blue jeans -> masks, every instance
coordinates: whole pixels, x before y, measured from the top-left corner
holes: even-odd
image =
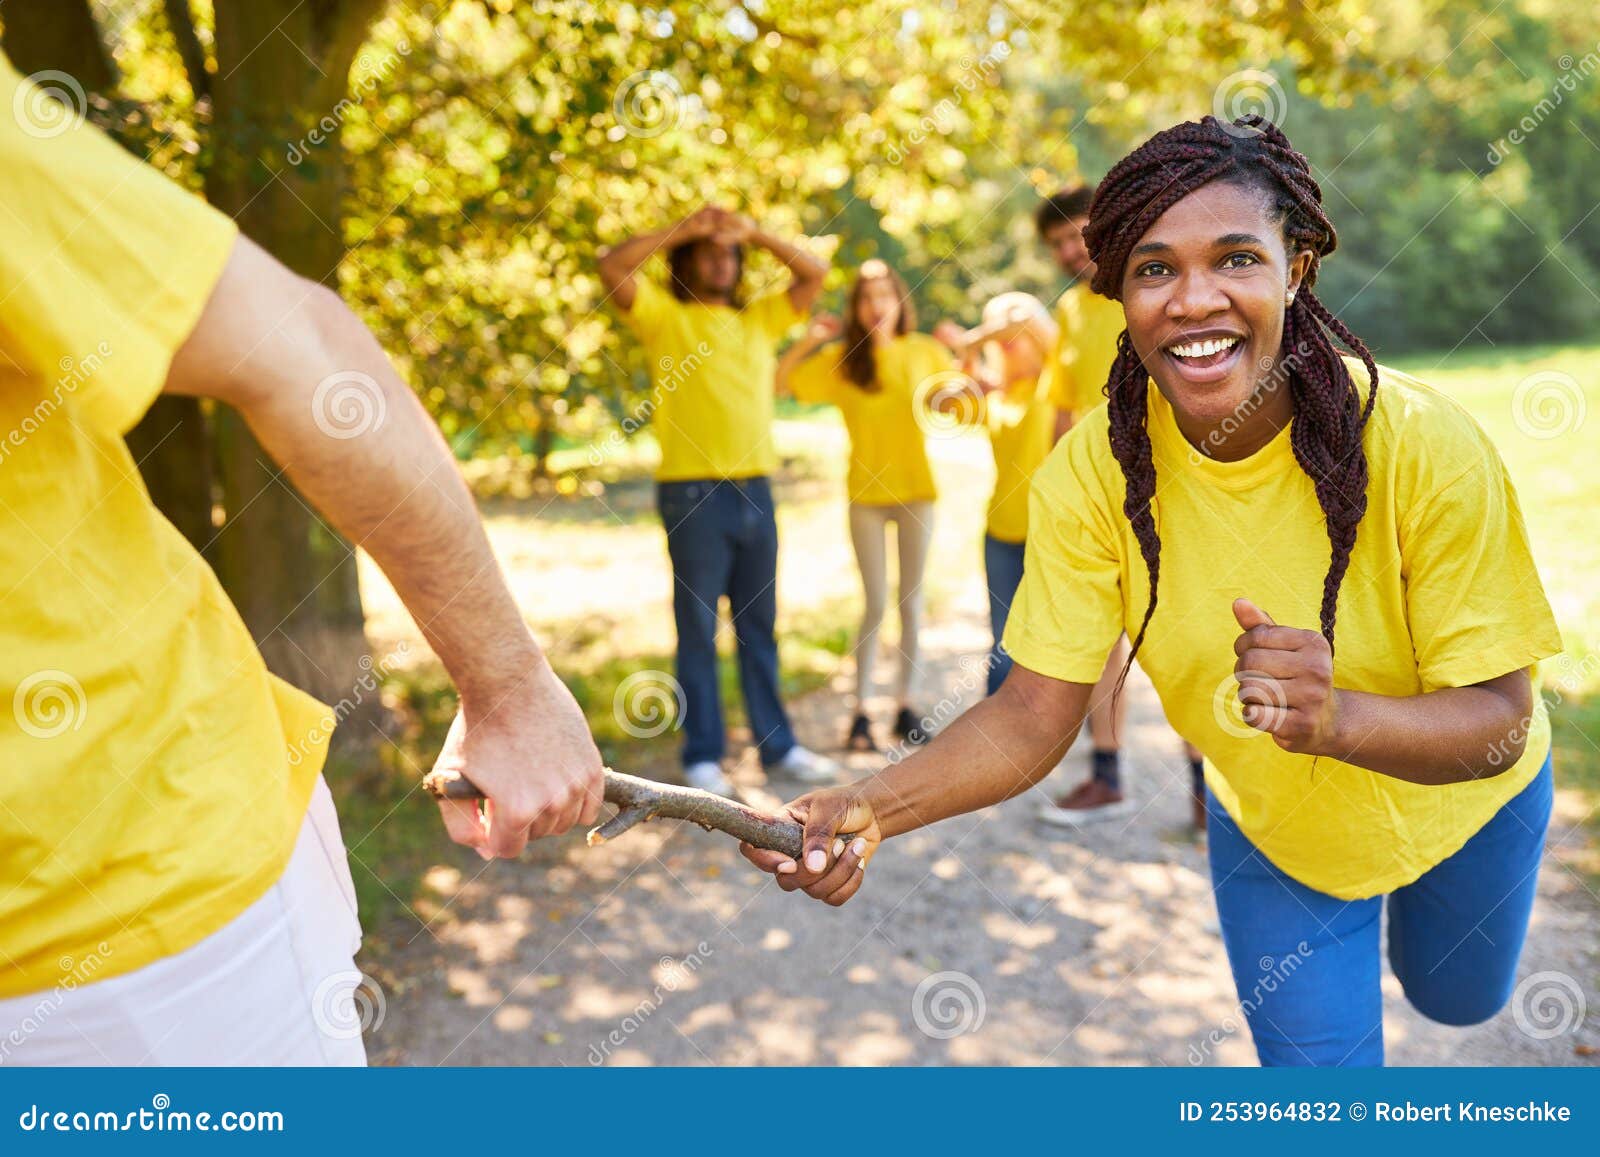
[[[780,698],[778,654],[775,640],[777,532],[771,488],[767,477],[742,479],[659,482],[656,502],[665,527],[674,580],[674,614],[677,638],[676,671],[685,704],[683,763],[721,760],[725,750],[716,643],[720,598],[728,597],[736,640],[738,676],[751,730],[764,764],[782,759],[796,743]]]
[[[1023,574],[1025,544],[1008,542],[986,535],[984,541],[984,559],[993,643],[988,660],[987,693],[991,695],[1001,686],[1012,665],[1012,659],[1002,646],[1003,635],[1011,605]]]
[[[1384,896],[1346,902],[1304,886],[1275,867],[1255,848],[1209,792],[1207,796],[1209,858],[1222,933],[1239,997],[1263,1066],[1378,1066],[1384,1063],[1379,932]],[[1413,882],[1389,894],[1388,958],[1409,1002],[1430,1019],[1450,1025],[1471,1025],[1492,1017],[1509,1000],[1530,915],[1552,801],[1552,764],[1548,756],[1539,774],[1458,851]]]

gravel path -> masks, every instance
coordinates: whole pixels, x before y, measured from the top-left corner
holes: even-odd
[[[860,896],[839,911],[786,895],[746,865],[725,837],[666,823],[641,828],[606,846],[588,850],[577,835],[537,845],[523,862],[434,870],[428,881],[440,909],[406,946],[386,949],[373,967],[386,993],[383,1014],[368,1043],[374,1063],[594,1065],[1253,1064],[1214,920],[1202,849],[1186,835],[1186,777],[1177,740],[1162,723],[1153,692],[1142,679],[1131,682],[1129,782],[1140,807],[1134,818],[1067,835],[1043,829],[1030,818],[1037,801],[1083,776],[1087,757],[1081,744],[1038,792],[895,841],[882,849]],[[1522,975],[1535,978],[1508,1009],[1487,1024],[1464,1030],[1430,1024],[1406,1005],[1392,976],[1384,978],[1388,1055],[1394,1064],[1594,1065],[1600,1040],[1600,901],[1577,868],[1579,803],[1560,792]],[[970,607],[932,632],[927,644],[932,684],[963,705],[976,696],[970,658],[982,650],[986,633]],[[795,705],[801,736],[823,747],[842,729],[842,698],[828,689]],[[769,784],[749,755],[735,774],[745,798],[769,804],[795,792],[792,784]],[[873,764],[856,756],[855,775]]]

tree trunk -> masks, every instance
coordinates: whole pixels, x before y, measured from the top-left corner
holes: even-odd
[[[341,228],[343,165],[336,122],[354,57],[383,0],[219,0],[215,9],[217,67],[212,86],[214,159],[206,180],[209,201],[235,218],[244,233],[302,276],[332,285],[345,248]],[[348,697],[363,673],[367,651],[355,559],[350,547],[319,519],[268,458],[237,413],[219,405],[214,418],[216,464],[227,522],[211,554],[217,571],[275,673],[331,703]],[[342,740],[370,738],[369,715],[344,720]],[[332,130],[318,129],[321,145],[305,143],[318,122]],[[288,161],[293,146],[306,156],[296,165]],[[377,707],[371,696],[364,696],[361,713]]]
[[[110,97],[117,84],[117,75],[110,57],[100,39],[88,0],[6,0],[0,12],[4,21],[3,46],[14,66],[26,76],[49,69],[67,73],[88,93],[97,93]]]

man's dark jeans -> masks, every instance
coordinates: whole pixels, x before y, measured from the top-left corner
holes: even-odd
[[[738,676],[752,734],[765,765],[781,759],[796,744],[780,697],[778,655],[775,641],[777,532],[770,482],[765,476],[744,479],[659,482],[656,502],[665,527],[674,580],[674,613],[677,636],[676,672],[685,703],[683,763],[721,760],[726,748],[720,699],[716,642],[719,600],[728,597],[736,639]]]

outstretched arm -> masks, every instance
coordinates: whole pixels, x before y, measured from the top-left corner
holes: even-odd
[[[197,325],[170,365],[167,392],[214,397],[237,408],[263,446],[299,489],[351,542],[367,550],[386,574],[460,691],[460,707],[439,762],[469,775],[490,798],[486,818],[464,800],[440,803],[451,838],[489,855],[517,855],[528,839],[594,821],[602,798],[601,761],[581,712],[548,663],[515,604],[484,533],[473,500],[441,435],[412,392],[401,382],[375,339],[334,292],[293,274],[255,244],[240,237]],[[353,391],[378,418],[359,436],[330,436],[328,408]]]
[[[913,755],[856,784],[807,794],[788,805],[787,814],[804,825],[804,862],[798,863],[781,853],[741,845],[741,853],[760,869],[774,873],[784,890],[802,890],[837,907],[858,891],[864,869],[881,840],[1002,801],[1030,788],[1051,772],[1072,742],[1086,714],[1092,685],[1059,681],[1015,665],[999,691],[975,705]],[[849,846],[837,847],[840,836],[854,836]]]
[[[775,388],[780,397],[792,394],[792,376],[797,367],[829,342],[838,339],[843,330],[842,323],[831,314],[823,314],[814,318],[800,339],[791,344],[779,360],[775,377]]]

